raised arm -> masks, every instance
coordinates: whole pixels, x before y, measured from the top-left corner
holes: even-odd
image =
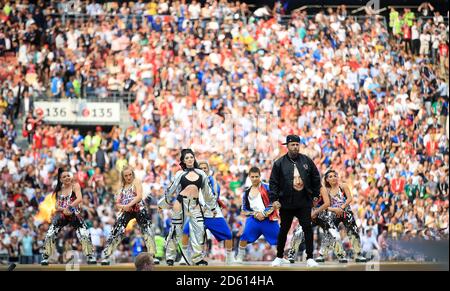
[[[178,187],[180,180],[181,177],[183,173],[183,171],[178,171],[175,175],[170,185],[166,190],[164,196],[158,203],[158,205],[162,208],[166,207],[172,202],[172,198],[173,194],[176,190]]]

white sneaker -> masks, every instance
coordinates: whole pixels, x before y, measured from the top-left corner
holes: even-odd
[[[277,257],[271,264],[271,266],[276,267],[281,266],[285,264],[290,264],[290,261],[284,258],[279,258]]]
[[[308,259],[307,262],[307,267],[317,267],[320,265],[313,259]]]
[[[226,258],[226,264],[229,265],[234,264],[235,262],[234,256],[232,255],[227,255]]]
[[[288,259],[284,258],[282,258],[282,264],[285,264],[290,265],[291,263]]]
[[[91,265],[96,264],[97,264],[97,261],[94,256],[90,255],[89,257],[88,255],[87,263],[89,264],[93,264]]]
[[[236,256],[235,261],[234,259],[234,263],[238,264],[242,264],[243,263],[243,259],[242,256]]]
[[[361,256],[356,257],[355,261],[359,263],[363,263],[367,262],[367,259],[364,257],[360,255]]]

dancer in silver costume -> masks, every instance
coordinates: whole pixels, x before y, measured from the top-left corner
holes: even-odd
[[[367,260],[361,253],[361,249],[359,231],[353,214],[350,205],[353,199],[350,189],[347,185],[339,182],[338,173],[332,169],[326,172],[324,176],[324,184],[330,199],[330,206],[328,209],[331,214],[331,219],[336,228],[342,222],[350,238],[354,253],[356,254],[355,259],[356,262],[366,262]]]
[[[340,238],[338,229],[334,224],[331,215],[327,210],[330,204],[330,199],[326,189],[322,187],[320,196],[314,199],[313,203],[315,208],[311,213],[313,225],[316,225],[322,228],[324,235],[321,244],[321,248],[319,253],[319,257],[316,258],[316,262],[324,262],[325,258],[330,250],[333,250],[341,263],[345,263],[347,262]],[[291,263],[295,262],[297,257],[299,248],[301,243],[304,242],[304,234],[301,225],[298,225],[294,232],[291,242],[288,258]]]
[[[226,207],[219,198],[221,190],[220,186],[213,176],[210,173],[209,165],[207,161],[200,161],[199,164],[200,168],[208,175],[208,182],[213,194],[216,198],[215,207],[217,210],[217,214],[215,215],[206,207],[204,207],[204,221],[205,229],[209,230],[218,242],[223,241],[226,249],[226,264],[233,264],[234,262],[232,234],[230,228],[222,214],[221,207]],[[189,220],[184,224],[182,241],[183,249],[187,249],[189,242]],[[199,199],[201,204],[204,205],[202,194],[200,193]],[[179,265],[187,264],[183,257]]]
[[[132,168],[127,166],[121,171],[122,187],[116,201],[116,206],[120,211],[115,224],[107,241],[105,249],[103,251],[103,256],[102,265],[110,265],[110,256],[122,241],[127,226],[130,220],[134,218],[141,229],[148,253],[153,257],[153,261],[155,264],[159,264],[158,260],[155,256],[156,250],[156,246],[150,217],[144,205],[143,198],[143,190],[141,182],[135,178],[135,174]]]
[[[93,247],[90,234],[80,214],[80,211],[78,206],[82,200],[81,188],[79,184],[73,181],[72,175],[68,169],[63,167],[58,169],[57,182],[54,193],[56,200],[56,211],[46,235],[44,245],[43,261],[41,261],[41,265],[49,265],[49,258],[55,250],[55,238],[59,231],[66,225],[70,225],[76,229],[76,234],[82,245],[83,253],[88,257],[88,264],[96,264],[96,261],[93,255]]]
[[[195,157],[194,152],[190,149],[182,149],[181,154],[180,165],[183,169],[176,173],[171,185],[168,188],[163,198],[159,200],[158,204],[160,208],[172,208],[172,225],[166,240],[166,261],[168,265],[173,265],[176,259],[177,251],[181,242],[183,226],[189,216],[189,223],[190,241],[193,252],[190,260],[196,265],[208,265],[207,261],[204,260],[203,247],[205,243],[205,236],[204,217],[202,208],[199,202],[199,192],[202,191],[202,196],[206,207],[212,214],[214,218],[218,211],[215,207],[216,203],[216,198],[213,194],[208,182],[208,176],[200,169]],[[186,260],[186,249],[181,249],[181,255]],[[175,199],[174,193],[178,194]]]

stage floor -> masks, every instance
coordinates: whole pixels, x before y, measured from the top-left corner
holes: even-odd
[[[385,262],[353,263],[341,264],[333,262],[322,263],[318,268],[307,268],[305,264],[301,262],[280,267],[271,267],[269,262],[247,262],[237,265],[224,265],[223,262],[217,262],[213,261],[207,266],[179,266],[177,265],[170,267],[164,264],[154,266],[156,271],[312,271],[378,271],[449,271],[449,265],[442,263],[400,262]],[[79,270],[84,271],[134,271],[134,265],[130,263],[126,264],[115,264],[110,266],[92,265],[80,265]],[[66,265],[58,264],[60,265],[52,264],[48,266],[34,265],[23,265],[17,264],[15,271],[66,271]],[[1,265],[0,271],[6,271],[9,266]]]

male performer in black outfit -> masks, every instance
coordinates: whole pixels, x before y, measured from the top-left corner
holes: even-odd
[[[280,208],[280,215],[281,225],[278,237],[277,250],[277,258],[273,261],[272,266],[280,266],[283,264],[289,264],[289,261],[283,258],[286,239],[292,223],[294,216],[297,217],[304,231],[307,257],[307,267],[314,267],[318,265],[313,258],[313,233],[311,219],[312,200],[320,194],[321,183],[319,171],[313,161],[305,155],[299,153],[300,139],[298,135],[289,135],[286,139],[286,144],[289,152],[276,160],[273,166],[270,178],[270,201],[274,207]]]

